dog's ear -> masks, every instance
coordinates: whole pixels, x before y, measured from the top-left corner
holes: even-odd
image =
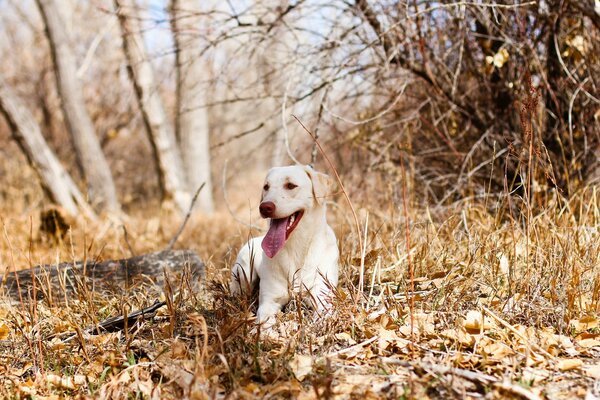
[[[307,174],[311,180],[312,184],[312,190],[313,196],[317,204],[323,204],[326,198],[331,192],[333,185],[333,179],[327,175],[316,171],[310,166],[305,166],[305,170]]]

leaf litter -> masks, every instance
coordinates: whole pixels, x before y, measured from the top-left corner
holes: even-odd
[[[361,260],[345,251],[352,248],[353,236],[338,234],[342,250],[341,275],[334,313],[320,319],[295,300],[279,316],[274,335],[267,335],[254,327],[255,297],[231,298],[227,288],[228,272],[236,250],[245,239],[234,223],[220,225],[221,235],[201,236],[216,225],[212,219],[194,221],[180,244],[207,255],[208,277],[200,292],[190,292],[183,283],[169,295],[150,285],[129,288],[125,293],[98,293],[86,291],[71,298],[22,303],[6,300],[0,304],[0,395],[42,398],[227,398],[396,398],[597,399],[600,374],[600,258],[599,212],[575,216],[576,206],[562,213],[546,213],[532,222],[530,238],[509,222],[500,223],[474,207],[456,217],[451,211],[437,224],[414,211],[413,220],[424,219],[411,230],[411,258],[415,264],[414,292],[411,288],[404,239],[397,228],[404,221],[371,216],[370,248],[364,261],[366,289],[362,294],[356,291]],[[150,251],[165,245],[175,228],[166,219],[155,218],[152,223],[132,224],[128,233],[140,251]],[[129,328],[106,333],[89,328],[107,319],[149,306],[172,295],[172,299],[149,319],[136,320]],[[90,249],[103,259],[123,257],[123,237],[118,229],[105,234],[103,247]],[[93,230],[76,227],[71,251],[82,258],[86,250],[80,244],[93,242]],[[66,253],[39,242],[32,251],[41,262],[53,252]],[[596,227],[579,236],[578,226]],[[13,236],[27,235],[14,227]],[[197,237],[215,241],[198,244]],[[461,228],[466,218],[470,232]]]

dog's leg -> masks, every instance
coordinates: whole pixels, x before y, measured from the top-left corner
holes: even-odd
[[[274,325],[275,321],[275,316],[277,312],[281,310],[285,304],[285,302],[265,301],[259,307],[257,311],[257,322],[262,325],[264,329],[270,329]]]
[[[324,276],[320,275],[311,289],[309,289],[310,302],[313,307],[317,311],[316,316],[318,318],[329,315],[333,312],[333,301],[335,294],[334,292],[335,288]]]
[[[260,243],[256,238],[251,240],[241,248],[231,272],[230,286],[230,290],[233,295],[238,295],[242,293],[251,293],[257,281],[257,273],[259,266],[262,261],[262,256],[260,250]]]
[[[333,307],[332,303],[333,293],[326,285],[320,285],[312,290],[311,291],[311,297],[313,301],[315,309],[320,313],[329,311]]]
[[[233,295],[239,295],[242,293],[251,293],[254,282],[252,274],[249,269],[236,262],[236,263],[232,269],[230,283],[230,290]]]
[[[266,278],[261,277],[259,295],[259,306],[257,312],[257,323],[262,324],[264,329],[270,329],[275,322],[275,315],[290,301],[290,296],[286,285],[274,279],[270,276],[264,277]]]

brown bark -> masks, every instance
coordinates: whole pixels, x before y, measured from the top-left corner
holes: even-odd
[[[57,83],[58,90],[67,127],[72,137],[78,161],[87,182],[89,196],[94,206],[107,211],[118,212],[120,208],[115,187],[108,163],[103,154],[90,117],[85,107],[82,88],[77,78],[77,61],[71,46],[71,41],[60,11],[60,4],[53,0],[36,0],[45,24],[47,37],[50,45]]]
[[[36,121],[28,109],[0,76],[0,113],[4,115],[12,132],[12,136],[15,140],[40,178],[41,185],[52,200],[63,208],[71,215],[76,215],[80,209],[86,212],[89,216],[93,216],[93,212],[88,206],[78,188],[46,142]]]
[[[141,31],[135,11],[135,3],[130,0],[114,0],[121,28],[124,52],[128,61],[128,70],[134,86],[148,136],[153,148],[154,155],[158,169],[160,184],[165,199],[173,199],[180,212],[185,213],[190,205],[191,195],[187,190],[181,157],[173,130],[168,121],[162,101],[159,95],[152,65],[148,59]]]
[[[206,187],[200,192],[198,199],[198,209],[209,214],[214,211],[214,206],[212,190],[209,136],[209,123],[207,109],[203,106],[206,102],[202,83],[208,75],[206,62],[201,56],[202,42],[197,31],[200,26],[200,0],[172,0],[171,5],[173,34],[176,50],[177,109],[176,120],[176,129],[187,179],[188,191],[193,194],[204,182]]]
[[[59,299],[66,294],[80,293],[87,290],[96,291],[111,291],[116,292],[131,288],[137,284],[151,281],[161,287],[165,284],[165,272],[168,276],[180,275],[188,270],[192,279],[192,285],[196,283],[204,276],[205,268],[204,264],[195,252],[188,250],[172,250],[145,254],[127,259],[102,261],[102,262],[93,261],[37,266],[30,269],[26,269],[0,276],[4,293],[14,299],[22,298],[24,301],[32,296],[34,284],[37,292],[36,298],[54,298]]]

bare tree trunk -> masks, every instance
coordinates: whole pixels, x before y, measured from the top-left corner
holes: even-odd
[[[91,217],[95,215],[85,201],[82,195],[68,173],[61,164],[47,144],[35,119],[23,103],[0,76],[0,112],[5,116],[14,138],[32,166],[39,176],[44,189],[53,201],[65,209],[70,214],[75,216],[78,212],[78,206]]]
[[[60,17],[64,24],[65,29],[69,37],[73,37],[74,34],[73,29],[73,23],[75,14],[76,4],[76,0],[55,0],[58,11],[60,13]]]
[[[177,97],[176,131],[181,151],[189,189],[192,193],[199,188],[202,183],[206,183],[198,199],[198,208],[204,212],[209,213],[214,212],[214,207],[212,191],[208,115],[207,109],[201,106],[205,103],[205,93],[202,89],[201,82],[207,77],[205,62],[200,54],[202,43],[197,33],[200,23],[200,0],[172,0],[171,5],[173,35],[176,49]]]
[[[285,160],[287,159],[287,155],[285,137],[285,133],[283,129],[278,129],[274,135],[274,145],[271,160],[271,165],[272,167],[285,165]]]
[[[185,177],[181,158],[174,133],[167,119],[163,104],[157,89],[152,66],[148,59],[137,16],[135,14],[135,2],[131,0],[114,0],[122,32],[123,46],[128,62],[130,76],[133,83],[147,132],[152,145],[155,159],[157,164],[160,183],[164,198],[173,199],[177,207],[183,212],[187,211],[191,200],[191,196],[186,187]]]
[[[109,166],[103,154],[90,117],[86,110],[83,95],[82,89],[77,78],[77,62],[71,46],[71,42],[59,9],[59,4],[52,0],[36,0],[44,21],[51,50],[60,97],[67,127],[73,139],[79,165],[82,169],[88,186],[89,197],[95,207],[108,211],[119,211],[120,207]]]

